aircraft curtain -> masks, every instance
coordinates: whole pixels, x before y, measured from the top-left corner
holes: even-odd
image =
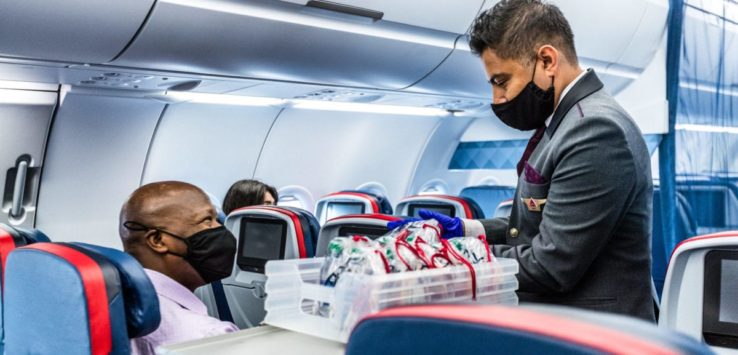
[[[669,120],[670,132],[660,144],[660,177],[662,224],[666,253],[670,254],[678,242],[689,237],[723,230],[738,229],[738,133],[738,39],[738,0],[671,0],[671,4],[667,56],[667,94],[669,101]]]

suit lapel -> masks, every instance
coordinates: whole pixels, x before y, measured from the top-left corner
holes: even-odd
[[[559,104],[549,125],[546,130],[546,135],[550,138],[555,132],[561,122],[568,112],[580,101],[595,92],[603,88],[603,84],[592,69],[588,69],[586,74],[582,77],[580,81],[575,84]]]

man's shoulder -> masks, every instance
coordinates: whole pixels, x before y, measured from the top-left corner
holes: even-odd
[[[619,105],[615,99],[604,89],[600,89],[576,103],[565,116],[556,134],[560,139],[569,140],[568,136],[573,134],[580,135],[584,132],[592,135],[596,135],[601,139],[602,133],[607,132],[610,138],[619,140],[625,137],[636,136],[641,137],[640,130],[635,122],[623,107]]]
[[[588,147],[604,154],[611,154],[600,148],[607,146],[613,148],[622,148],[623,152],[627,152],[630,159],[623,160],[636,160],[636,166],[641,170],[649,168],[650,156],[641,131],[637,124],[609,93],[602,89],[576,103],[572,109],[568,112],[552,139],[554,147],[554,154],[564,154],[575,149],[584,149]]]
[[[588,117],[596,117],[601,116],[616,119],[627,119],[632,121],[632,119],[628,113],[607,90],[603,88],[582,99],[575,105],[577,110],[580,112],[573,112],[585,118]],[[569,114],[574,113],[570,111]]]
[[[205,314],[198,313],[183,307],[172,300],[159,295],[159,301],[161,320],[159,327],[153,332],[143,337],[136,339],[137,342],[155,347],[163,345],[176,343],[229,333],[238,330],[238,329],[233,323],[225,322]]]

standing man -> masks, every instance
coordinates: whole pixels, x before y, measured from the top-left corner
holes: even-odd
[[[463,220],[434,215],[445,228],[445,237],[486,234],[496,256],[519,261],[519,297],[521,301],[558,304],[629,315],[652,321],[654,317],[651,289],[650,250],[652,207],[652,183],[649,153],[638,126],[607,92],[593,70],[583,71],[579,66],[572,32],[568,22],[556,6],[539,0],[503,0],[477,18],[472,28],[470,46],[481,58],[493,92],[492,110],[506,125],[521,130],[534,132],[517,167],[519,177],[510,219]]]

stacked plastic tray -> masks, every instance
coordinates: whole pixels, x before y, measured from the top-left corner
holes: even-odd
[[[346,273],[342,275],[335,287],[327,287],[319,284],[319,274],[324,258],[268,261],[265,271],[267,279],[265,287],[267,295],[265,306],[267,313],[264,322],[271,325],[335,341],[346,342],[352,329],[362,317],[386,308],[412,304],[445,303],[517,304],[518,300],[515,291],[518,287],[517,279],[518,265],[515,260],[498,258],[495,262],[474,265],[474,283],[470,269],[463,265],[444,268],[382,275],[361,275]],[[471,285],[476,283],[476,293]]]

